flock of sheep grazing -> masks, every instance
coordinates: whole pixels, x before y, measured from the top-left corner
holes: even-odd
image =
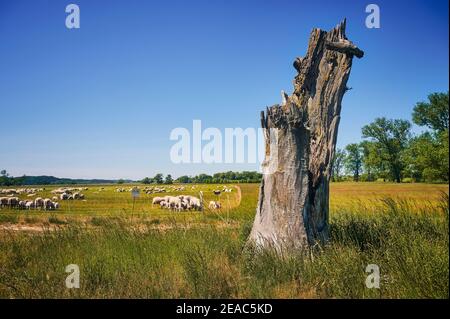
[[[184,191],[186,187],[182,186],[178,187],[172,186],[170,187],[144,187],[143,192],[147,194],[160,193],[169,192]]]
[[[33,200],[21,200],[17,197],[0,197],[0,208],[6,207],[12,209],[12,208],[21,209],[26,209],[30,210],[33,209],[56,210],[59,208],[59,203],[52,200],[48,198],[42,199],[44,198],[39,197]]]
[[[84,188],[59,188],[52,191],[50,192],[59,196],[60,201],[61,200],[83,200],[85,199],[85,195],[80,192],[83,190],[88,190],[87,186]],[[57,199],[58,197],[53,197],[53,199]]]
[[[0,189],[0,194],[8,196],[4,197],[0,197],[0,208],[19,209],[27,209],[29,210],[34,209],[55,210],[59,208],[59,203],[51,199],[38,197],[33,200],[22,200],[16,195],[27,195],[27,197],[32,197],[37,196],[37,193],[45,190],[45,188],[21,188],[17,189]]]
[[[17,195],[27,195],[27,197],[34,197],[39,192],[45,191],[45,188],[32,188],[10,189],[1,189],[0,194],[6,194],[6,197],[0,197],[0,208],[19,209],[23,209],[30,210],[34,209],[45,210],[57,210],[60,206],[57,200],[84,200],[85,196],[80,191],[89,189],[86,187],[82,188],[60,188],[50,191],[54,195],[51,199],[47,198],[38,197],[32,200],[21,200]]]
[[[232,192],[232,188],[228,188],[224,186],[222,189],[223,190],[217,189],[213,190],[213,192],[215,195],[219,195],[223,192],[227,193]]]
[[[154,197],[152,201],[152,205],[160,205],[161,208],[181,212],[179,211],[195,210],[199,211],[203,210],[203,205],[202,200],[197,197],[189,195],[181,195],[177,196]],[[208,207],[212,210],[221,209],[221,204],[217,201],[210,201]]]
[[[154,197],[152,201],[152,205],[158,205],[162,208],[168,209],[176,211],[191,210],[202,210],[203,207],[200,199],[194,196],[188,195],[180,195],[178,196],[174,196]]]
[[[174,196],[154,197],[152,201],[152,205],[160,205],[161,208],[168,209],[175,211],[198,210],[203,210],[203,204],[202,200],[197,197],[189,195],[177,195],[179,196]],[[183,191],[186,187],[182,186],[180,187],[172,187],[168,189],[155,187],[155,188],[146,187],[144,190],[147,194],[170,191]],[[210,201],[208,207],[209,209],[214,210],[222,208],[220,201]],[[232,192],[232,188],[228,188],[224,185],[222,189],[217,189],[213,190],[213,193],[218,196],[223,192],[227,193]],[[192,190],[194,190],[196,186],[192,186]],[[200,192],[201,198],[204,193]]]
[[[86,201],[85,196],[81,191],[87,191],[88,187],[61,187],[51,191],[52,199],[39,197],[31,200],[21,200],[17,195],[25,195],[29,197],[37,196],[37,193],[45,191],[45,188],[31,188],[9,189],[0,189],[0,195],[7,195],[0,198],[0,208],[21,209],[57,210],[59,206],[58,200],[81,200]],[[152,201],[152,205],[158,205],[164,209],[169,209],[175,211],[185,211],[194,210],[199,211],[203,210],[203,194],[200,190],[199,197],[188,195],[154,197]],[[186,190],[186,186],[178,186],[150,187],[146,186],[141,190],[147,194],[182,191]],[[223,192],[231,192],[233,188],[228,188],[224,186],[211,191],[214,195],[219,196]],[[219,201],[210,201],[208,207],[211,210],[221,209],[221,205]],[[131,191],[135,188],[116,188],[116,192],[124,192]],[[190,187],[192,190],[196,189],[196,185]],[[98,190],[103,191],[104,187]]]
[[[16,195],[27,194],[27,196],[34,196],[37,194],[35,193],[41,192],[45,190],[45,188],[19,188],[17,189],[0,189],[0,194],[3,195]]]

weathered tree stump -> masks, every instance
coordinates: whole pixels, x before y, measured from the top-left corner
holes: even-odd
[[[327,33],[317,28],[312,31],[306,56],[295,60],[294,66],[298,73],[294,81],[294,93],[290,96],[282,92],[282,104],[267,108],[266,113],[261,112],[261,122],[265,132],[266,146],[266,155],[263,164],[263,179],[261,183],[257,211],[249,241],[259,246],[269,246],[277,248],[304,248],[328,240],[329,228],[329,184],[331,173],[331,160],[334,155],[343,95],[348,89],[346,85],[351,69],[353,56],[360,58],[365,54],[345,37],[346,20]],[[276,166],[275,170],[264,171],[264,168]],[[275,134],[277,142],[273,143]]]

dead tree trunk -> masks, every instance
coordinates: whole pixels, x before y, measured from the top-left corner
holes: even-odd
[[[266,113],[261,112],[261,122],[265,132],[266,146],[266,155],[263,164],[263,179],[261,183],[257,211],[249,240],[260,246],[268,246],[292,248],[300,248],[328,240],[329,184],[331,173],[331,160],[334,155],[343,94],[348,90],[346,85],[351,69],[353,56],[360,58],[365,54],[345,37],[345,20],[329,32],[316,29],[312,31],[306,56],[295,60],[294,66],[298,73],[294,81],[294,93],[289,97],[282,91],[282,104],[267,108]]]

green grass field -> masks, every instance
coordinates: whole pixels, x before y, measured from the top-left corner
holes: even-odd
[[[256,253],[245,244],[254,217],[258,193],[258,184],[241,184],[230,193],[224,193],[218,198],[212,192],[218,185],[198,185],[194,191],[188,186],[183,193],[195,194],[202,189],[206,202],[219,199],[223,206],[220,211],[188,212],[170,212],[151,205],[152,195],[141,194],[134,206],[129,192],[115,193],[116,186],[91,186],[85,191],[86,201],[60,201],[61,209],[53,212],[0,209],[0,298],[108,298],[113,297],[136,298],[267,298],[448,298],[449,275],[448,208],[448,185],[368,183],[333,183],[331,187],[330,211],[331,239],[328,244],[305,252],[297,252],[283,258],[271,252]],[[368,264],[378,264],[381,274],[380,289],[368,289],[365,284],[367,274],[365,270]],[[67,289],[65,266],[76,263],[80,268],[80,289]],[[46,191],[38,196],[49,197],[52,187],[46,187]]]

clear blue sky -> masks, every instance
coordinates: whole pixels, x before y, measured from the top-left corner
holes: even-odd
[[[30,1],[0,0],[0,169],[7,169],[13,176],[48,174],[62,177],[97,178],[140,178],[160,172],[177,176],[185,174],[209,173],[226,170],[255,169],[255,165],[206,164],[176,165],[169,160],[169,151],[174,142],[169,140],[170,131],[176,127],[192,127],[192,119],[201,119],[204,127],[259,127],[259,111],[266,106],[280,102],[280,89],[292,93],[292,80],[295,74],[292,64],[294,57],[304,55],[311,29],[316,26],[328,31],[347,16],[347,36],[367,53],[362,60],[355,59],[348,85],[354,88],[344,96],[338,139],[339,146],[360,140],[362,126],[381,116],[410,119],[413,106],[431,92],[448,90],[448,27],[448,1],[262,1],[229,0],[189,1],[36,0]],[[70,3],[79,4],[81,12],[81,29],[71,31],[65,27],[65,6]],[[381,10],[381,29],[366,29],[364,22],[366,17],[365,8],[368,3],[377,3]]]

